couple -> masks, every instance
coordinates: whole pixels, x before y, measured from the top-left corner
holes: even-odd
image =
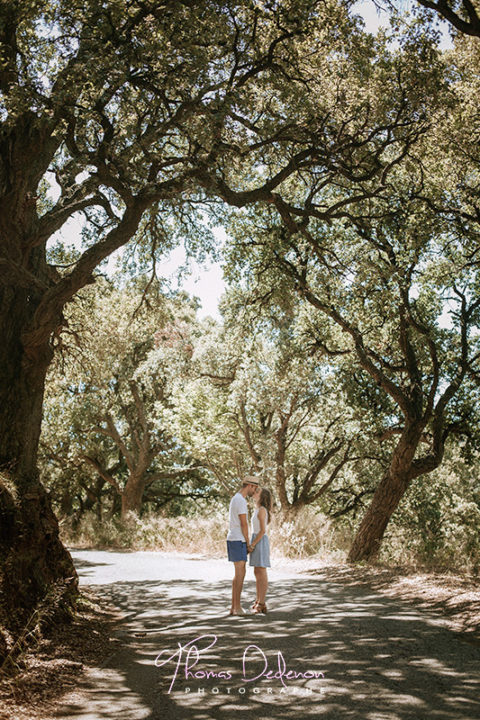
[[[229,512],[229,529],[227,540],[228,560],[234,563],[235,575],[232,584],[232,603],[229,615],[244,615],[240,600],[246,571],[247,552],[250,554],[250,565],[254,567],[256,583],[256,599],[252,606],[252,612],[256,614],[267,612],[265,598],[268,584],[267,569],[270,565],[269,541],[265,531],[270,518],[272,503],[270,490],[260,487],[258,479],[254,476],[246,476],[239,491],[235,494],[230,503]],[[250,542],[248,535],[248,524],[247,520],[248,512],[246,497],[254,497],[256,507],[252,519],[252,536]]]

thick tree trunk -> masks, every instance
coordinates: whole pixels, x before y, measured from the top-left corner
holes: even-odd
[[[424,422],[417,422],[406,428],[403,432],[392,456],[389,468],[380,482],[374,494],[370,505],[358,529],[348,556],[349,563],[373,559],[378,553],[389,521],[406,491],[410,481],[409,471],[424,428]]]
[[[85,482],[82,485],[87,495],[83,508],[83,512],[90,511],[94,509],[96,517],[100,522],[102,519],[102,514],[103,510],[102,505],[102,491],[106,481],[100,476],[96,477],[93,488]]]
[[[136,476],[130,475],[122,493],[122,504],[121,515],[124,520],[128,513],[132,512],[138,515],[141,509],[143,500],[143,496],[145,488],[145,482],[143,479]]]
[[[57,523],[48,497],[38,478],[36,463],[41,423],[45,376],[52,352],[47,342],[43,347],[25,348],[22,342],[22,336],[31,319],[36,304],[33,290],[6,285],[0,288],[0,602],[1,622],[14,631],[19,629],[31,614],[35,606],[56,583],[68,585],[65,595],[67,606],[73,602],[78,587],[78,578],[70,555],[60,542]]]
[[[358,529],[352,544],[348,557],[349,562],[355,562],[373,559],[378,553],[389,521],[407,489],[409,483],[405,476],[399,475],[395,477],[388,473],[382,478],[375,492],[370,505]]]

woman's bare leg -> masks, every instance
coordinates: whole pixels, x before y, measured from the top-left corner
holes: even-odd
[[[254,570],[256,581],[257,602],[264,604],[268,587],[268,580],[267,569],[264,567],[255,567]]]

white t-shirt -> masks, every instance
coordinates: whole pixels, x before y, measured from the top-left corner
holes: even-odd
[[[242,531],[239,516],[241,514],[248,515],[248,508],[246,500],[240,492],[237,492],[230,501],[229,512],[229,531],[227,536],[227,540],[236,541],[241,541],[245,542],[245,538]]]

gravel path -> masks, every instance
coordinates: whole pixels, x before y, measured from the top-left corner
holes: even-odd
[[[359,587],[349,587],[285,569],[270,570],[269,612],[265,616],[228,617],[232,569],[228,561],[177,554],[146,552],[125,553],[92,551],[71,551],[83,585],[91,585],[121,611],[124,619],[117,632],[118,648],[102,665],[81,676],[77,690],[66,696],[56,718],[139,720],[230,720],[241,712],[241,720],[288,719],[297,720],[318,716],[324,720],[354,719],[359,720],[477,720],[480,716],[480,648],[444,627],[440,619],[411,605]],[[248,569],[243,596],[245,609],[255,594],[252,569]]]

